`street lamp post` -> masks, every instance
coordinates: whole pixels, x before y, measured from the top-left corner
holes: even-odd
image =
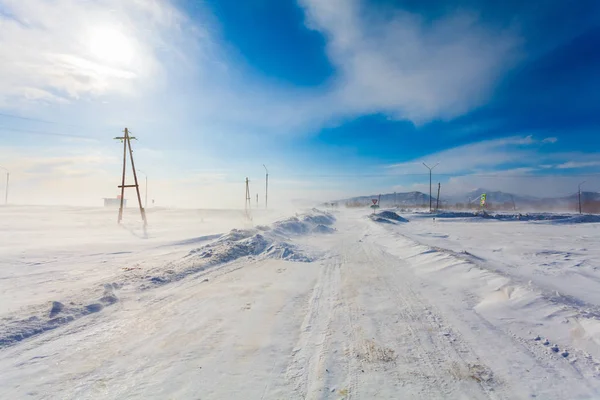
[[[429,167],[428,165],[423,162],[423,164],[426,168],[430,169],[429,170],[430,195],[430,212],[432,212],[432,170],[440,163],[436,163],[433,167]]]
[[[143,171],[138,169],[137,171],[145,175],[145,196],[144,209],[148,208],[147,207],[148,191],[148,178],[147,174]]]
[[[587,181],[582,181],[578,186],[578,197],[579,209],[579,213],[582,214],[581,194],[581,186]]]
[[[6,171],[6,177],[5,196],[5,205],[9,204],[8,203],[9,182],[10,172],[5,168],[1,166],[0,166],[0,169]]]

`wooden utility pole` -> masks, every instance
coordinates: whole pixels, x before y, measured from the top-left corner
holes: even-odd
[[[249,180],[246,176],[246,186],[245,205],[245,212],[247,217],[250,218],[251,200],[249,188]]]
[[[118,217],[118,224],[122,221],[124,202],[124,192],[125,188],[135,187],[136,189],[139,206],[142,219],[146,228],[147,222],[144,206],[143,208],[142,204],[136,172],[133,156],[133,153],[131,145],[131,139],[138,140],[134,137],[131,137],[127,128],[124,128],[124,137],[116,137],[113,139],[120,140],[124,144],[123,153],[123,159],[122,182],[120,186],[118,186],[121,190],[120,207]],[[129,150],[129,155],[135,184],[131,185],[125,185],[127,158],[127,150]]]
[[[438,183],[438,192],[437,196],[436,211],[437,212],[439,208],[440,191],[441,187],[441,183]]]

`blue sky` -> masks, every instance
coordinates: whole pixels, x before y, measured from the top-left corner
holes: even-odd
[[[194,207],[240,207],[244,177],[250,177],[252,192],[262,194],[265,163],[270,169],[273,202],[287,203],[292,198],[328,199],[371,193],[428,189],[426,171],[421,162],[439,163],[436,178],[449,193],[483,187],[539,196],[571,194],[584,179],[588,190],[600,190],[600,137],[600,6],[597,1],[459,1],[327,0],[171,0],[98,0],[84,3],[71,0],[0,0],[0,165],[11,171],[13,202],[95,205],[101,197],[115,196],[120,172],[119,144],[111,140],[126,126],[136,135],[136,165],[150,176],[150,195],[158,204]]]

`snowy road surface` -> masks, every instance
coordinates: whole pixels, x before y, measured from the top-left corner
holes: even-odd
[[[600,288],[595,272],[600,256],[590,248],[600,237],[597,224],[566,227],[528,222],[432,220],[414,215],[405,215],[411,222],[393,224],[371,221],[364,210],[335,212],[334,232],[328,232],[325,215],[315,211],[272,224],[280,215],[262,216],[266,226],[257,230],[235,231],[220,240],[218,235],[234,227],[247,228],[234,217],[213,225],[221,229],[190,229],[173,242],[174,234],[128,239],[134,253],[115,255],[119,242],[91,240],[69,247],[62,243],[43,248],[3,248],[0,280],[2,301],[0,331],[0,398],[73,399],[238,399],[456,399],[600,399],[600,326],[596,320],[593,290]],[[579,281],[564,279],[565,269],[573,267],[563,254],[568,249],[576,249],[584,268],[576,279],[586,278],[581,293],[576,292]],[[547,269],[521,254],[539,254],[552,268]],[[494,242],[485,244],[480,235],[485,226],[494,231]],[[40,314],[50,312],[52,300],[62,304],[51,318]],[[107,264],[103,273],[85,257]],[[524,241],[511,249],[516,231]],[[14,290],[14,282],[28,296],[20,297]],[[3,225],[2,234],[9,240],[9,224]],[[557,294],[555,288],[564,286],[568,296]],[[557,254],[543,252],[554,243]],[[507,257],[493,258],[499,247]],[[35,332],[36,325],[53,328]],[[73,278],[85,272],[93,278]],[[36,268],[41,268],[42,280],[37,279]],[[53,261],[50,271],[42,261]]]

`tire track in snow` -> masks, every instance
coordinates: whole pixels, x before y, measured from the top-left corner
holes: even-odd
[[[325,390],[326,358],[327,360],[328,347],[332,333],[331,325],[334,317],[334,312],[338,302],[340,283],[340,263],[338,258],[332,258],[324,263],[308,304],[308,309],[302,324],[299,339],[293,350],[290,362],[286,371],[286,377],[292,384],[294,392],[301,398],[306,399],[320,398]]]
[[[424,396],[428,398],[445,398],[464,395],[469,398],[509,398],[502,384],[474,353],[462,338],[451,329],[452,337],[446,336],[448,328],[434,308],[412,289],[412,275],[397,273],[402,266],[403,261],[383,250],[375,244],[352,240],[352,243],[342,244],[335,250],[343,254],[342,273],[343,278],[342,295],[347,322],[350,333],[347,347],[350,351],[348,382],[348,397],[396,396],[400,394]],[[382,369],[387,381],[395,381],[397,392],[388,394],[381,392],[373,382],[381,379]],[[357,383],[351,383],[355,376]]]
[[[359,370],[364,371],[361,367],[360,362],[357,357],[353,356],[357,353],[359,318],[359,311],[356,306],[355,301],[358,292],[355,286],[355,281],[352,280],[348,270],[348,260],[347,253],[343,252],[342,254],[344,278],[342,282],[342,294],[343,308],[347,327],[345,331],[346,337],[350,339],[344,346],[344,354],[349,356],[347,367],[347,380],[345,384],[347,399],[357,398],[359,391]]]
[[[439,390],[439,395],[443,398],[453,397],[460,393],[466,395],[470,398],[510,398],[502,393],[501,384],[494,378],[492,370],[486,366],[482,362],[462,339],[459,333],[447,326],[443,321],[438,312],[433,312],[434,308],[413,290],[407,276],[399,277],[396,266],[385,263],[375,263],[382,276],[386,275],[393,279],[382,279],[387,288],[403,307],[399,307],[400,313],[407,322],[407,327],[417,348],[418,358],[424,360],[426,370],[425,375],[426,380]],[[378,249],[378,257],[384,259],[394,257]],[[374,248],[370,248],[372,257]],[[422,311],[417,311],[417,306]],[[386,272],[384,266],[388,267]]]
[[[360,330],[363,338],[358,340],[358,356],[362,361],[364,369],[370,372],[381,374],[382,370],[388,376],[387,380],[398,382],[400,392],[406,390],[413,395],[417,392],[419,396],[430,398],[445,398],[449,395],[448,385],[435,367],[443,364],[439,358],[433,359],[433,351],[425,347],[420,336],[412,326],[421,322],[409,310],[409,302],[399,292],[397,288],[391,281],[389,274],[382,270],[381,264],[387,262],[380,256],[374,255],[370,247],[361,244],[350,251],[358,273],[358,268],[372,268],[374,273],[368,283],[369,291],[385,311],[381,312],[369,312],[362,322]],[[373,310],[376,304],[363,304],[367,310]],[[372,386],[364,388],[371,391],[375,390]],[[373,396],[378,393],[364,393]]]

